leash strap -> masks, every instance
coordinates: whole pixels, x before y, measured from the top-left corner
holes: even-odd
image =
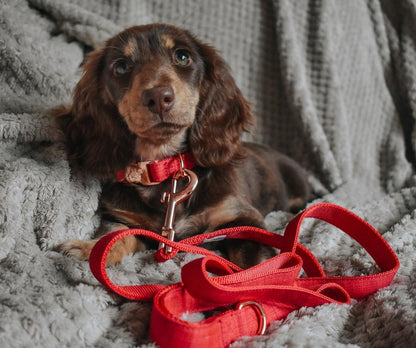
[[[177,242],[171,241],[149,231],[137,229],[117,231],[106,235],[99,240],[91,252],[90,265],[93,274],[103,285],[120,295],[132,300],[153,300],[154,305],[151,318],[150,336],[159,347],[207,347],[211,348],[227,346],[241,336],[262,334],[270,322],[284,318],[291,312],[304,306],[313,307],[327,303],[348,304],[352,298],[361,299],[391,283],[399,267],[399,261],[395,253],[378,232],[369,224],[351,212],[339,206],[327,203],[314,205],[297,215],[287,226],[283,236],[253,227],[234,227],[196,236]],[[116,241],[128,235],[138,235],[152,238],[171,247],[173,251],[167,255],[162,248],[156,252],[155,257],[160,263],[172,257],[179,251],[200,254],[206,256],[190,262],[181,269],[182,282],[168,286],[156,284],[123,286],[114,284],[107,276],[105,262],[109,251]],[[319,219],[335,226],[357,241],[371,256],[379,268],[379,273],[364,276],[348,277],[327,277],[314,255],[297,241],[305,218]],[[280,254],[247,270],[243,270],[212,252],[198,246],[207,241],[225,239],[250,239],[280,249]],[[189,322],[181,319],[183,314],[219,309],[223,312],[200,322]],[[298,278],[302,267],[308,277]]]

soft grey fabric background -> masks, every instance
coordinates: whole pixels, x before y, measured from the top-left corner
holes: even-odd
[[[67,258],[50,250],[58,243],[70,238],[89,238],[98,224],[96,211],[100,188],[95,180],[82,180],[72,177],[62,146],[45,111],[49,107],[70,101],[71,92],[80,75],[79,67],[86,51],[128,26],[153,22],[167,22],[187,28],[219,50],[232,68],[235,79],[257,113],[257,129],[247,137],[279,149],[300,161],[308,169],[318,200],[334,202],[351,209],[375,226],[398,254],[402,265],[393,285],[360,302],[347,306],[326,306],[294,312],[287,319],[273,323],[264,337],[242,338],[234,347],[352,347],[410,347],[416,339],[415,311],[416,305],[415,253],[416,245],[416,186],[414,178],[414,121],[416,114],[416,0],[308,0],[226,0],[199,1],[125,0],[116,1],[92,0],[0,0],[0,347],[110,346],[129,347],[138,345],[153,346],[146,338],[151,305],[125,301],[107,292],[94,280],[86,263]],[[303,231],[302,240],[318,257],[331,274],[356,274],[371,267],[371,262],[357,245],[334,229],[322,224],[312,224]],[[179,281],[181,266],[193,257],[181,255],[162,265],[155,264],[150,251],[126,258],[120,266],[109,269],[114,279],[128,283]],[[280,233],[290,216],[275,211],[265,219],[270,229]]]

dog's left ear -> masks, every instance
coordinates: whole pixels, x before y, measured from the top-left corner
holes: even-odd
[[[200,44],[200,53],[204,62],[205,73],[202,80],[200,90],[200,100],[197,110],[196,121],[192,127],[190,133],[190,147],[195,158],[198,164],[205,167],[218,167],[237,159],[241,158],[241,142],[240,138],[243,132],[246,131],[253,122],[253,118],[248,101],[243,96],[231,75],[229,66],[224,61],[217,53],[214,48],[204,44]]]

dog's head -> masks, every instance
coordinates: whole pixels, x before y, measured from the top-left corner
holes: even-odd
[[[155,24],[129,28],[107,41],[104,47],[91,53],[84,66],[84,74],[74,90],[73,106],[60,112],[60,122],[66,136],[71,161],[89,172],[102,177],[112,176],[117,171],[137,160],[157,160],[187,150],[193,154],[198,165],[206,167],[216,167],[221,166],[239,157],[241,145],[240,135],[253,120],[248,104],[235,84],[227,65],[212,47],[201,42],[186,31],[169,25]]]

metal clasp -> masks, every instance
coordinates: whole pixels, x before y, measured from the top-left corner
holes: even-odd
[[[164,225],[162,228],[162,236],[172,241],[174,240],[175,231],[173,225],[174,227],[174,223],[176,210],[177,205],[181,203],[191,196],[195,189],[198,183],[198,178],[196,174],[192,171],[188,169],[183,168],[182,161],[180,156],[181,162],[181,169],[173,176],[171,186],[171,192],[164,192],[161,199],[161,203],[167,203],[167,208]],[[181,191],[177,192],[177,187],[179,180],[181,180],[184,179],[188,181],[185,187]],[[159,249],[164,248],[165,253],[168,254],[172,252],[172,247],[165,245],[165,243],[159,243]]]
[[[125,179],[128,183],[132,183],[134,184],[139,183],[146,186],[156,185],[160,183],[158,182],[152,182],[150,178],[147,165],[153,162],[149,161],[145,161],[147,162],[139,162],[128,167],[127,168],[125,172]]]
[[[236,310],[240,310],[245,307],[248,306],[252,306],[259,317],[259,324],[258,329],[256,333],[256,335],[262,335],[265,333],[267,325],[267,320],[265,312],[263,308],[258,302],[254,301],[244,301],[246,302],[241,302],[236,305]]]

